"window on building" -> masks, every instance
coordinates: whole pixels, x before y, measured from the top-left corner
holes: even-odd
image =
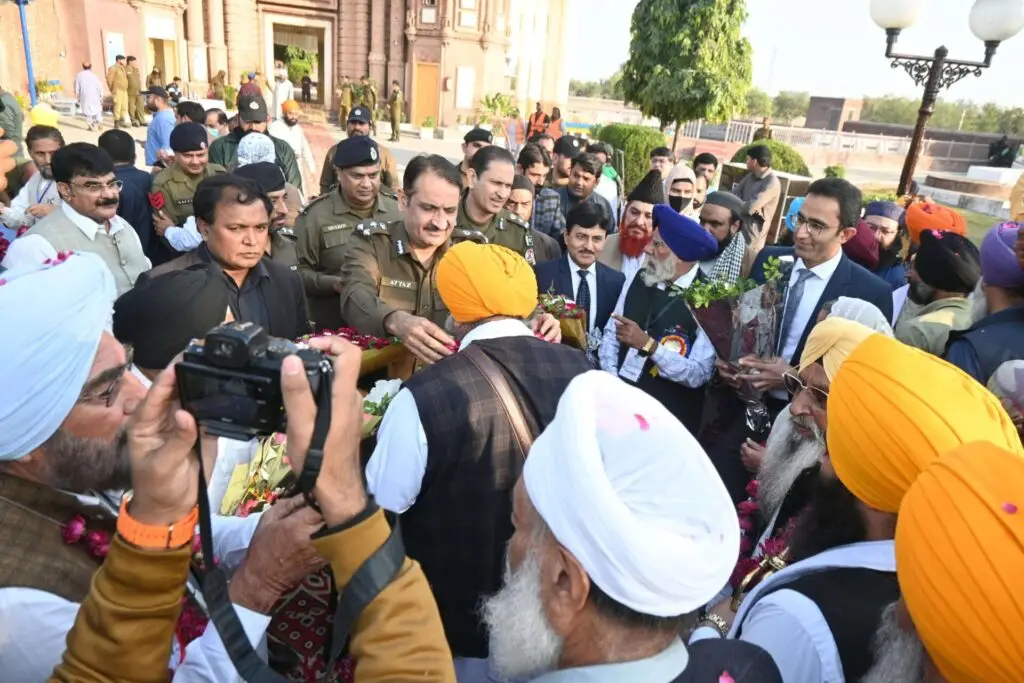
[[[423,5],[420,18],[421,23],[426,24],[436,24],[437,20],[437,0],[423,0]]]
[[[458,26],[464,28],[475,29],[477,26],[477,0],[459,0],[459,7]]]

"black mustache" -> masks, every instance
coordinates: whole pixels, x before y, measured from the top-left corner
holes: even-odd
[[[119,198],[111,198],[109,199],[102,199],[97,201],[97,206],[115,206],[119,204]]]

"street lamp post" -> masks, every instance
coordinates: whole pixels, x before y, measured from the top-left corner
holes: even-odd
[[[901,175],[898,192],[901,196],[907,192],[914,175],[924,136],[926,123],[932,114],[940,91],[970,75],[980,76],[983,69],[989,67],[1000,43],[1016,35],[1024,26],[1024,0],[976,0],[970,15],[970,27],[975,36],[982,40],[985,46],[984,61],[949,60],[947,47],[942,46],[936,49],[932,57],[899,54],[895,52],[895,45],[902,30],[915,23],[920,14],[923,0],[871,0],[870,11],[873,20],[886,31],[887,41],[885,56],[891,60],[891,68],[903,68],[917,85],[925,88],[910,146]]]

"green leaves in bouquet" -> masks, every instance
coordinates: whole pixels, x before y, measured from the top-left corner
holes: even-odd
[[[690,305],[695,308],[705,308],[717,301],[738,297],[745,293],[754,289],[760,285],[755,280],[747,278],[739,278],[736,282],[732,283],[720,280],[706,281],[696,280],[685,290],[672,284],[670,295],[675,296],[683,296]],[[770,257],[765,264],[763,270],[767,283],[773,283],[782,277],[781,261],[776,257]]]
[[[392,395],[388,394],[378,403],[364,400],[363,405],[363,412],[366,414],[376,416],[383,416],[385,413],[392,399]]]
[[[556,294],[553,285],[547,292],[540,295],[538,301],[538,305],[542,312],[547,313],[558,319],[576,319],[582,317],[584,311],[578,307],[575,303],[567,300],[563,295]]]

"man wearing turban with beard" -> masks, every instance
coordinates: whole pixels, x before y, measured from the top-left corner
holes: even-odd
[[[794,415],[808,413],[825,429],[828,449],[810,505],[796,523],[790,541],[790,566],[762,581],[744,600],[731,624],[728,636],[756,643],[772,654],[786,681],[860,680],[872,666],[871,643],[885,607],[899,599],[893,540],[900,501],[919,473],[943,453],[967,441],[986,440],[1017,452],[1023,451],[1012,424],[993,396],[946,362],[849,321],[830,318],[814,328],[801,361],[801,374],[788,382],[797,391],[792,408]],[[715,612],[728,622],[729,613],[720,605]],[[694,637],[713,635],[709,629],[700,629]]]
[[[945,355],[946,359],[985,385],[999,366],[1006,361],[1024,359],[1024,271],[1019,264],[1015,251],[1021,224],[1011,222],[995,225],[986,235],[980,248],[981,278],[979,285],[981,297],[973,314],[973,325],[964,331],[951,333]]]
[[[715,354],[714,347],[691,313],[682,294],[700,275],[697,264],[715,253],[717,244],[713,237],[693,220],[679,214],[666,204],[658,204],[653,209],[654,236],[647,248],[648,262],[624,286],[614,312],[605,329],[599,352],[600,368],[619,376],[657,398],[694,434],[700,427],[706,384],[713,374]]]
[[[440,259],[435,286],[451,316],[447,328],[460,343],[460,350],[413,375],[393,399],[379,430],[377,446],[367,466],[368,488],[382,508],[402,514],[402,530],[407,552],[422,565],[436,599],[460,680],[486,680],[487,639],[476,612],[480,600],[500,588],[505,545],[512,534],[510,493],[521,472],[527,444],[520,444],[506,399],[495,389],[495,376],[503,379],[530,435],[539,434],[554,417],[557,402],[571,379],[591,368],[584,354],[577,349],[536,338],[527,321],[536,310],[538,293],[534,271],[522,256],[505,247],[464,242],[452,246]]]
[[[659,171],[650,171],[637,185],[627,197],[617,233],[609,235],[599,259],[604,264],[623,273],[628,281],[641,268],[645,260],[645,251],[652,238],[653,229],[652,214],[655,205],[667,203],[661,175]]]
[[[913,316],[903,316],[896,328],[896,338],[911,346],[941,357],[944,353],[951,332],[965,329],[971,325],[971,308],[967,297],[977,284],[980,277],[980,261],[977,247],[965,237],[947,232],[925,231],[920,236],[920,246],[910,266],[908,298],[920,307]]]

